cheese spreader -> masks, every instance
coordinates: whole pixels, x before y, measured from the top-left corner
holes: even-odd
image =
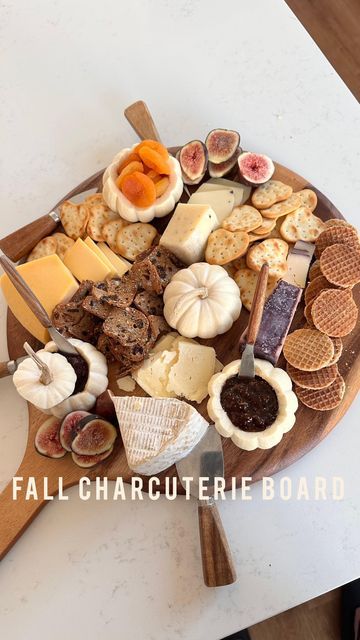
[[[214,497],[215,478],[224,478],[224,462],[221,438],[213,425],[209,425],[206,433],[190,454],[176,463],[176,467],[180,482],[186,490],[185,478],[190,478],[190,494],[199,500],[198,510],[200,539],[204,581],[207,587],[223,586],[234,583],[237,579],[230,549]],[[200,483],[200,477],[206,490],[207,499],[199,499]]]
[[[16,267],[8,257],[4,253],[0,248],[0,264],[16,289],[39,321],[43,327],[47,329],[52,339],[58,347],[59,351],[69,354],[77,355],[77,351],[73,345],[53,326],[51,320],[43,306],[17,270]]]
[[[17,230],[0,240],[0,247],[9,258],[15,262],[28,255],[37,243],[43,238],[53,233],[56,229],[60,222],[59,207],[65,200],[70,199],[76,204],[80,203],[87,197],[97,192],[97,188],[91,188],[78,193],[70,192],[61,202],[56,205],[52,211]],[[95,180],[101,176],[103,172],[101,171],[94,175],[91,179],[86,181],[86,184]]]

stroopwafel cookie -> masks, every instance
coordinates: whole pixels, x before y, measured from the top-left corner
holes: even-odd
[[[319,259],[325,248],[334,244],[344,244],[355,248],[360,249],[359,237],[356,229],[350,225],[346,224],[347,225],[336,225],[325,229],[319,236],[316,241],[315,256]]]
[[[328,387],[321,389],[305,389],[295,385],[295,392],[298,398],[303,404],[312,409],[319,411],[325,411],[334,409],[340,404],[344,396],[346,386],[344,380],[340,374],[338,374],[333,383]]]
[[[358,309],[350,290],[346,289],[326,289],[317,296],[312,305],[311,314],[315,327],[320,331],[329,336],[334,337],[342,337],[348,335],[354,328],[356,324],[358,316]]]
[[[332,365],[338,362],[342,354],[343,348],[343,343],[341,338],[339,337],[331,337],[334,347],[334,354],[333,358],[330,363],[330,365]]]
[[[324,275],[320,275],[309,283],[305,290],[304,298],[305,300],[305,304],[307,305],[317,297],[322,290],[330,288],[335,288],[335,285],[329,282]]]
[[[315,326],[312,319],[312,314],[311,312],[314,300],[316,299],[314,298],[311,302],[306,305],[304,309],[304,315],[306,320],[310,327],[310,328],[314,328]]]
[[[316,260],[312,265],[310,268],[309,273],[309,281],[311,281],[318,277],[322,275],[321,269],[320,268],[320,264],[319,260]]]
[[[320,265],[322,273],[328,281],[334,285],[345,288],[352,287],[360,282],[360,251],[344,244],[334,244],[323,250],[320,259]]]
[[[330,365],[316,371],[303,371],[298,369],[287,363],[286,370],[293,382],[299,387],[307,389],[322,389],[331,385],[334,381],[338,374],[338,369],[336,364]]]
[[[303,371],[315,371],[329,365],[334,355],[334,346],[330,338],[316,329],[305,328],[299,329],[288,335],[285,341],[283,351],[286,361],[294,367]]]

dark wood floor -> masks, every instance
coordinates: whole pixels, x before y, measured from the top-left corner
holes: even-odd
[[[356,98],[360,100],[360,0],[285,0]],[[249,628],[251,640],[340,640],[340,590],[338,589]]]

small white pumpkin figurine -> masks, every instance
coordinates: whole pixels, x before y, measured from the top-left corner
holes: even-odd
[[[176,330],[183,336],[189,338],[211,338],[224,333],[230,329],[235,320],[239,317],[241,309],[241,301],[238,287],[223,267],[206,263],[196,263],[176,273],[164,291],[164,316],[169,325]]]
[[[19,394],[25,399],[40,409],[44,410],[48,410],[63,401],[73,393],[76,382],[76,374],[72,366],[68,362],[65,357],[60,354],[47,352],[44,350],[35,353],[27,342],[24,347],[29,356],[19,364],[17,371],[13,374],[13,382]]]

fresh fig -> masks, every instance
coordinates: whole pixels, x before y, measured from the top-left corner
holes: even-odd
[[[109,457],[113,451],[113,446],[108,449],[108,450],[101,454],[93,455],[80,455],[72,452],[72,458],[75,463],[80,467],[85,468],[90,468],[96,465]]]
[[[60,431],[60,441],[63,448],[67,451],[71,452],[71,445],[72,441],[80,430],[79,426],[82,419],[91,414],[88,412],[78,410],[80,411],[74,411],[68,414],[63,420],[61,424]]]
[[[232,170],[236,163],[241,152],[240,148],[238,148],[230,159],[220,163],[214,163],[209,161],[208,166],[209,173],[212,178],[220,178],[228,174]]]
[[[207,168],[208,158],[207,150],[204,144],[199,140],[193,140],[184,145],[179,151],[178,158],[182,171],[184,184],[197,184],[201,180],[205,173]]]
[[[50,417],[42,423],[37,432],[35,438],[35,447],[40,454],[52,458],[61,458],[66,455],[66,451],[61,444],[59,435],[60,431],[61,421],[54,417]]]
[[[91,415],[82,419],[78,425],[79,431],[73,440],[71,446],[74,453],[85,456],[100,455],[112,447],[117,436],[117,429],[109,422],[104,420],[98,416]]]
[[[242,152],[238,159],[239,172],[241,181],[246,184],[252,186],[252,185],[257,186],[261,185],[270,180],[273,175],[275,168],[272,160],[267,155],[250,152]]]
[[[230,160],[235,153],[240,143],[240,136],[238,132],[232,130],[222,129],[213,129],[208,135],[205,141],[206,149],[207,147],[209,161],[216,164],[222,163]]]
[[[104,419],[117,425],[117,421],[116,414],[114,404],[109,394],[108,390],[104,391],[97,399],[94,410],[94,413]]]

